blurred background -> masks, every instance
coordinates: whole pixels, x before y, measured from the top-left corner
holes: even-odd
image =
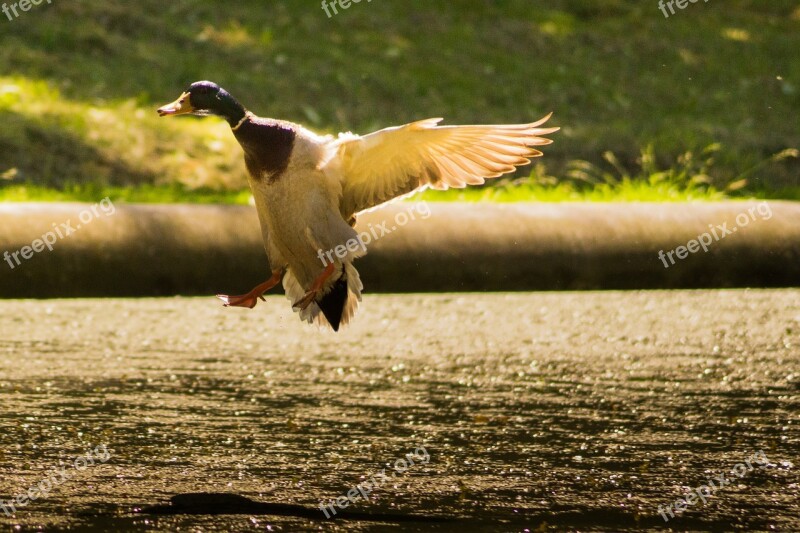
[[[112,455],[52,493],[0,519],[16,531],[387,531],[394,519],[397,531],[800,531],[797,454],[800,437],[800,158],[800,0],[361,0],[311,1],[0,0],[0,399],[0,504],[25,496],[53,467],[103,443]],[[270,275],[240,148],[222,119],[187,117],[160,120],[155,109],[176,99],[191,81],[217,81],[257,115],[296,121],[315,131],[363,133],[430,117],[444,117],[446,124],[532,122],[553,111],[549,125],[560,126],[544,156],[514,175],[463,191],[424,192],[432,216],[377,240],[357,264],[366,292],[352,325],[335,334],[318,332],[297,319],[279,287],[253,310],[223,308],[213,293],[243,293]],[[417,466],[350,510],[367,519],[330,523],[313,511],[422,444],[430,451],[431,463]],[[660,510],[760,451],[770,462],[666,524]],[[360,226],[398,221],[413,205],[395,204],[358,218]],[[725,225],[737,234],[699,251],[696,238]],[[51,230],[82,225],[78,234],[56,238]],[[668,266],[664,252],[681,260]]]
[[[553,124],[563,127],[540,162],[486,188],[464,192],[426,193],[429,200],[677,200],[740,197],[800,199],[798,112],[800,108],[800,2],[787,0],[692,3],[666,18],[657,1],[504,0],[400,1],[362,1],[329,16],[319,2],[105,1],[56,0],[0,16],[0,200],[96,200],[108,196],[115,201],[248,203],[249,197],[241,154],[226,124],[216,119],[159,120],[154,109],[176,98],[190,82],[209,78],[223,86],[256,114],[295,121],[321,132],[351,131],[361,133],[429,117],[444,117],[447,124],[528,122],[554,111]]]

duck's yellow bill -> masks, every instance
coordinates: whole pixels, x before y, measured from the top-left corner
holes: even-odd
[[[169,116],[187,114],[191,113],[195,110],[191,104],[190,94],[188,92],[184,92],[178,99],[171,103],[162,107],[157,110],[160,116]]]

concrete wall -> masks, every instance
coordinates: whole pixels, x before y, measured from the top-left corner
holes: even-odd
[[[380,235],[380,224],[391,232],[369,244],[369,255],[357,262],[367,292],[680,288],[770,286],[800,286],[800,203],[772,201],[683,204],[424,204],[398,203],[361,216],[357,228]],[[242,206],[98,205],[93,212],[89,204],[0,204],[0,297],[43,297],[185,295],[244,292],[267,277],[268,269],[254,208]],[[706,253],[702,249],[681,260],[673,253],[676,263],[665,268],[658,250],[668,252],[707,232],[712,240]],[[50,232],[51,251],[44,242],[36,245],[40,252],[23,249]],[[711,228],[721,237],[723,224],[731,233],[716,241]]]

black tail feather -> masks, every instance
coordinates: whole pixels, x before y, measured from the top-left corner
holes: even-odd
[[[329,323],[332,327],[334,331],[338,331],[348,298],[347,276],[343,274],[334,284],[329,292],[325,295],[317,303]]]

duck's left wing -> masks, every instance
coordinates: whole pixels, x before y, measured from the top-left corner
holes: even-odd
[[[442,119],[428,119],[401,126],[384,129],[362,137],[346,133],[332,143],[333,152],[326,164],[337,171],[342,181],[341,211],[345,217],[376,206],[394,198],[425,187],[438,189],[457,188],[484,183],[485,178],[494,178],[513,171],[518,166],[530,163],[531,158],[542,156],[541,152],[531,147],[550,144],[552,140],[541,137],[560,129],[539,127],[549,119],[550,115],[530,124],[504,125],[437,126]]]

